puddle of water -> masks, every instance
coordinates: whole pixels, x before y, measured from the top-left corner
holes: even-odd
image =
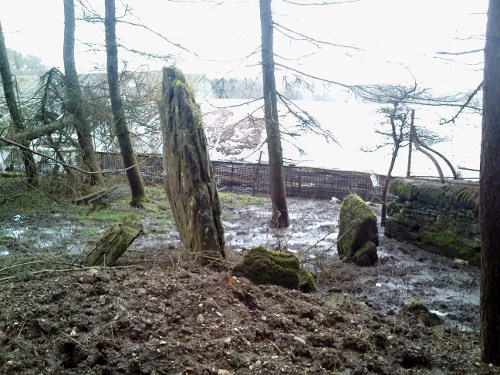
[[[5,228],[0,231],[0,236],[3,236],[12,238],[13,242],[11,246],[15,247],[16,243],[25,245],[26,248],[36,251],[41,251],[48,248],[59,247],[69,238],[74,234],[76,227],[72,224],[68,222],[54,224],[58,227],[44,227],[44,228],[25,226],[21,227],[17,226],[23,223],[18,221],[15,227]],[[0,252],[0,255],[8,255],[12,252],[8,246],[3,246],[5,254]]]
[[[23,228],[17,229],[10,228],[3,230],[0,234],[3,235],[17,239],[21,238],[28,230],[28,228]]]

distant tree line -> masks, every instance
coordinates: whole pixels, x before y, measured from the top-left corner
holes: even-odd
[[[29,54],[25,55],[17,51],[7,48],[7,56],[9,60],[10,65],[11,73],[15,75],[41,75],[46,72],[49,68],[48,66],[44,65],[39,57],[34,55]]]

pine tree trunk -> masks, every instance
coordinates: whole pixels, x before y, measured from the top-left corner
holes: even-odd
[[[64,0],[64,10],[65,22],[64,33],[63,56],[65,72],[65,82],[68,98],[67,108],[68,112],[74,115],[75,121],[75,129],[82,154],[84,164],[87,170],[91,173],[89,179],[91,185],[103,184],[102,174],[98,173],[100,169],[95,152],[92,139],[91,129],[86,117],[76,67],[74,56],[75,14],[73,0]]]
[[[13,81],[9,63],[7,53],[2,27],[0,22],[0,72],[5,98],[13,124],[15,131],[18,132],[25,130],[24,119],[16,99]],[[36,165],[32,153],[22,147],[20,150],[25,169],[28,185],[34,187],[38,186],[38,176]],[[21,140],[18,142],[25,147],[29,147],[29,141]]]
[[[482,358],[484,362],[500,365],[500,108],[499,104],[500,100],[500,2],[496,0],[490,0],[489,5],[485,53],[485,65],[483,87],[483,117],[480,184],[480,201],[481,251],[481,265],[482,269],[480,306],[481,312],[481,340]]]
[[[131,191],[132,197],[131,205],[135,207],[142,207],[147,200],[143,180],[137,162],[137,158],[133,148],[127,125],[120,92],[118,72],[118,57],[116,35],[116,25],[115,4],[115,0],[105,0],[105,21],[108,81],[112,109],[115,125],[116,133],[120,148],[122,158]]]
[[[271,225],[277,227],[287,227],[289,224],[289,218],[286,199],[285,181],[281,141],[277,105],[277,96],[275,76],[275,70],[273,46],[273,24],[271,4],[271,0],[260,0],[260,10],[262,41],[262,62],[264,103],[268,150],[269,157],[270,191],[272,206],[272,214]]]
[[[185,79],[181,72],[175,68],[163,68],[163,79],[162,98],[160,104],[160,114],[163,139],[163,162],[165,174],[165,187],[184,248],[194,256],[197,261],[204,265],[218,263],[225,256],[224,249],[224,234],[220,214],[220,205],[213,168],[208,156],[207,142],[203,128],[200,110],[195,100],[191,90],[187,87]]]
[[[399,147],[399,143],[395,143],[388,172],[386,176],[382,193],[381,224],[381,226],[384,227],[387,219],[387,202],[386,204],[388,190],[392,176],[392,172],[398,155]]]

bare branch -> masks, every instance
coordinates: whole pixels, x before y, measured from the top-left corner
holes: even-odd
[[[465,102],[461,105],[457,113],[450,119],[445,121],[441,121],[440,124],[448,124],[453,122],[454,123],[455,121],[464,110],[466,108],[472,108],[468,106],[471,101],[475,96],[482,88],[483,82],[481,82],[474,91],[470,93],[467,97]]]
[[[265,99],[262,97],[259,98],[251,100],[238,104],[223,106],[217,106],[213,104],[209,104],[211,105],[211,107],[219,109],[230,108],[245,106],[252,103]]]
[[[275,29],[284,35],[293,40],[297,40],[306,41],[318,47],[321,45],[325,45],[345,48],[357,50],[363,50],[356,47],[346,45],[338,44],[326,41],[319,40],[298,32],[290,29],[278,23],[274,22]],[[292,34],[292,35],[285,33],[287,32]]]
[[[53,161],[66,167],[89,175],[93,174],[104,173],[112,173],[124,171],[135,167],[146,161],[146,159],[139,163],[133,165],[126,168],[113,170],[91,171],[87,171],[75,166],[64,163],[57,159],[50,156],[31,149],[7,138],[0,136],[0,141],[7,143],[25,150],[33,154],[35,154]]]
[[[455,52],[440,51],[436,52],[437,54],[446,55],[460,55],[471,54],[481,52],[485,51],[484,50],[484,48],[480,48],[482,49],[476,49],[467,51]]]
[[[159,37],[159,38],[176,47],[187,52],[192,54],[197,57],[200,58],[200,57],[196,52],[192,51],[178,43],[172,41],[160,33],[154,30],[143,24],[138,23],[130,21],[118,20],[116,21],[121,23],[129,25],[144,29]]]
[[[278,93],[278,97],[285,106],[290,113],[299,121],[299,127],[303,130],[312,132],[315,134],[323,136],[327,142],[332,141],[339,144],[333,134],[328,130],[323,129],[316,119],[306,111],[299,107],[299,106],[282,95]]]
[[[120,47],[126,50],[135,54],[147,57],[147,58],[164,60],[168,61],[173,60],[174,56],[169,54],[167,55],[161,55],[147,52],[143,51],[139,51],[139,50],[127,47],[123,44],[119,44],[119,48]]]
[[[288,3],[293,5],[304,6],[318,6],[337,5],[341,5],[347,3],[352,3],[359,2],[359,0],[349,0],[329,1],[324,1],[312,3],[311,2],[303,3],[295,1],[289,0],[282,0],[283,2]]]
[[[343,87],[351,90],[355,88],[356,86],[346,84],[320,77],[309,74],[299,70],[279,63],[275,63],[275,66],[278,66],[283,68],[297,73],[310,78],[324,82],[325,82]]]
[[[461,65],[474,66],[481,66],[485,63],[482,61],[474,63],[471,63],[460,61],[453,59],[441,57],[435,57],[433,58],[441,60],[461,64]],[[481,70],[483,69],[477,69],[477,71]]]

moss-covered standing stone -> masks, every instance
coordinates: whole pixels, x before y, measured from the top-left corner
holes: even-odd
[[[343,201],[340,212],[339,223],[339,231],[337,243],[337,248],[339,256],[344,259],[351,261],[360,266],[370,266],[375,264],[378,260],[377,247],[379,243],[378,236],[377,219],[375,214],[368,204],[366,204],[357,194],[349,194]]]
[[[194,94],[188,86],[182,72],[175,67],[163,68],[163,79],[162,98],[160,104],[160,115],[163,140],[163,162],[165,174],[164,184],[184,248],[194,256],[201,264],[206,265],[216,263],[225,256],[224,249],[224,234],[221,219],[220,205],[213,168],[208,156],[207,142],[203,127],[200,109],[195,101]]]
[[[242,276],[247,278],[256,284],[267,284],[278,285],[290,289],[295,289],[310,293],[316,289],[313,276],[310,272],[301,267],[299,258],[293,254],[284,252],[269,250],[261,246],[252,249],[245,253],[243,260],[234,267],[232,273],[236,276]]]

